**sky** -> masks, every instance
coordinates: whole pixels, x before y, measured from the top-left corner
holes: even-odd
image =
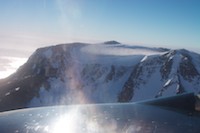
[[[76,42],[89,42],[93,43],[102,42],[110,40],[115,40],[120,42],[134,45],[138,45],[173,48],[185,48],[200,53],[200,0],[0,0],[0,78],[4,77],[14,72],[20,65],[24,63],[27,59],[37,48],[61,43]]]

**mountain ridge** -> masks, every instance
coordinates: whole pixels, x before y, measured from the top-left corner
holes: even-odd
[[[29,58],[27,62],[17,70],[17,72],[5,79],[0,81],[0,111],[21,108],[30,107],[73,104],[97,103],[114,102],[130,102],[159,97],[181,94],[185,92],[192,92],[199,93],[200,77],[200,55],[198,54],[184,49],[174,50],[162,48],[151,48],[127,45],[119,43],[115,45],[91,44],[87,43],[72,43],[68,44],[63,44],[47,47],[37,49]]]

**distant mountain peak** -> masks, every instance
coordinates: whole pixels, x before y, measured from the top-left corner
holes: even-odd
[[[110,40],[112,41],[107,41],[103,43],[105,44],[122,44],[114,40]]]

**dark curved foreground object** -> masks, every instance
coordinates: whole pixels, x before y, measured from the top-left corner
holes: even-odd
[[[137,103],[109,104],[80,105],[66,106],[59,106],[47,107],[24,109],[19,110],[0,113],[0,133],[200,133],[200,117],[199,112],[195,110],[196,99],[194,94],[186,94],[177,96],[148,101]]]

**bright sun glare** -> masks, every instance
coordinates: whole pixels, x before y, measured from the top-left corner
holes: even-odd
[[[100,112],[95,108],[86,109],[86,110],[80,107],[73,107],[68,111],[66,112],[59,117],[54,121],[53,122],[51,128],[52,126],[52,133],[75,133],[84,132],[89,133],[104,132],[108,132],[112,133],[116,132],[117,128],[117,126],[115,118],[112,118],[108,119],[109,116],[106,115],[106,112],[104,115],[100,110]]]
[[[78,127],[77,129],[77,124],[80,118],[81,120],[81,118],[78,111],[79,110],[74,109],[65,114],[59,117],[57,121],[54,124],[53,129],[53,133],[74,133],[79,131],[77,131]]]

